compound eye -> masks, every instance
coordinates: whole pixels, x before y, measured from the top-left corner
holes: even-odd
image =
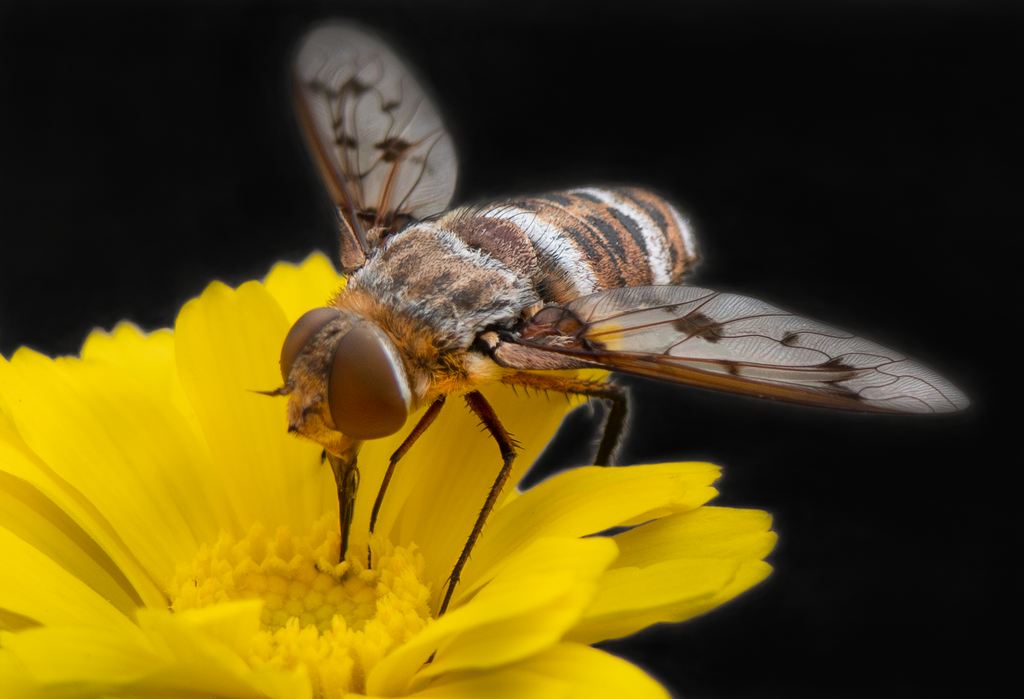
[[[388,341],[365,327],[356,327],[344,336],[338,344],[332,364],[328,395],[330,411],[337,429],[349,437],[359,440],[375,439],[394,434],[405,424],[409,408],[408,391],[403,370],[383,343]]]
[[[291,369],[296,359],[312,337],[327,324],[340,316],[338,309],[327,307],[322,307],[310,311],[301,316],[292,327],[288,333],[283,344],[280,360],[280,366],[283,380],[287,383]]]

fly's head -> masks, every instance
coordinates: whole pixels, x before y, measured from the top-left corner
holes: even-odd
[[[277,392],[289,396],[287,415],[289,430],[320,444],[330,453],[339,456],[357,450],[361,441],[389,436],[400,430],[407,418],[413,403],[406,371],[399,352],[391,338],[375,324],[354,313],[326,306],[307,312],[293,325],[283,344],[280,362],[284,387]]]

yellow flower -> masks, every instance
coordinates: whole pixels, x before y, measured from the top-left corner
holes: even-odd
[[[569,470],[522,494],[508,489],[488,522],[445,616],[434,618],[449,573],[500,463],[497,449],[468,413],[452,403],[396,470],[371,544],[367,539],[369,512],[389,456],[402,437],[367,443],[360,457],[361,483],[352,530],[354,551],[374,550],[372,569],[360,554],[338,564],[337,505],[330,468],[321,462],[320,447],[286,435],[283,400],[256,393],[279,385],[277,358],[284,335],[300,313],[324,302],[342,282],[322,255],[299,266],[277,265],[264,284],[250,282],[234,290],[216,282],[181,310],[175,329],[145,335],[129,324],[89,336],[80,358],[49,359],[24,348],[0,364],[0,615],[0,683],[7,696],[255,697],[430,696],[665,696],[664,690],[640,670],[587,644],[632,633],[656,622],[685,620],[717,606],[763,579],[770,569],[762,560],[775,543],[764,512],[707,507],[719,469],[703,462]],[[498,385],[486,393],[505,425],[524,442],[513,483],[550,437],[567,408],[557,400],[525,399]],[[613,527],[640,525],[614,536],[587,536]]]

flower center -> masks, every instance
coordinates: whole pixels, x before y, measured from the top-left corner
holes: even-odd
[[[373,568],[355,558],[337,564],[339,536],[329,530],[330,515],[315,523],[309,537],[294,537],[288,527],[280,527],[275,535],[267,535],[261,523],[254,524],[245,538],[238,540],[224,531],[214,546],[203,545],[192,563],[179,566],[169,590],[175,612],[255,597],[264,601],[260,631],[254,636],[249,664],[254,667],[274,667],[292,671],[304,664],[313,684],[314,696],[332,698],[363,690],[366,676],[383,657],[421,631],[430,620],[428,586],[419,580],[425,563],[414,544],[407,548],[393,546],[390,541],[375,538]]]

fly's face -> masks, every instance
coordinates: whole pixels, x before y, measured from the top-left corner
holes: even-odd
[[[335,456],[354,450],[360,441],[384,437],[395,433],[404,425],[413,403],[406,371],[397,348],[388,335],[376,325],[352,313],[327,306],[307,312],[293,326],[286,337],[281,354],[281,371],[285,386],[279,392],[289,394],[288,421],[290,430],[318,443]]]

